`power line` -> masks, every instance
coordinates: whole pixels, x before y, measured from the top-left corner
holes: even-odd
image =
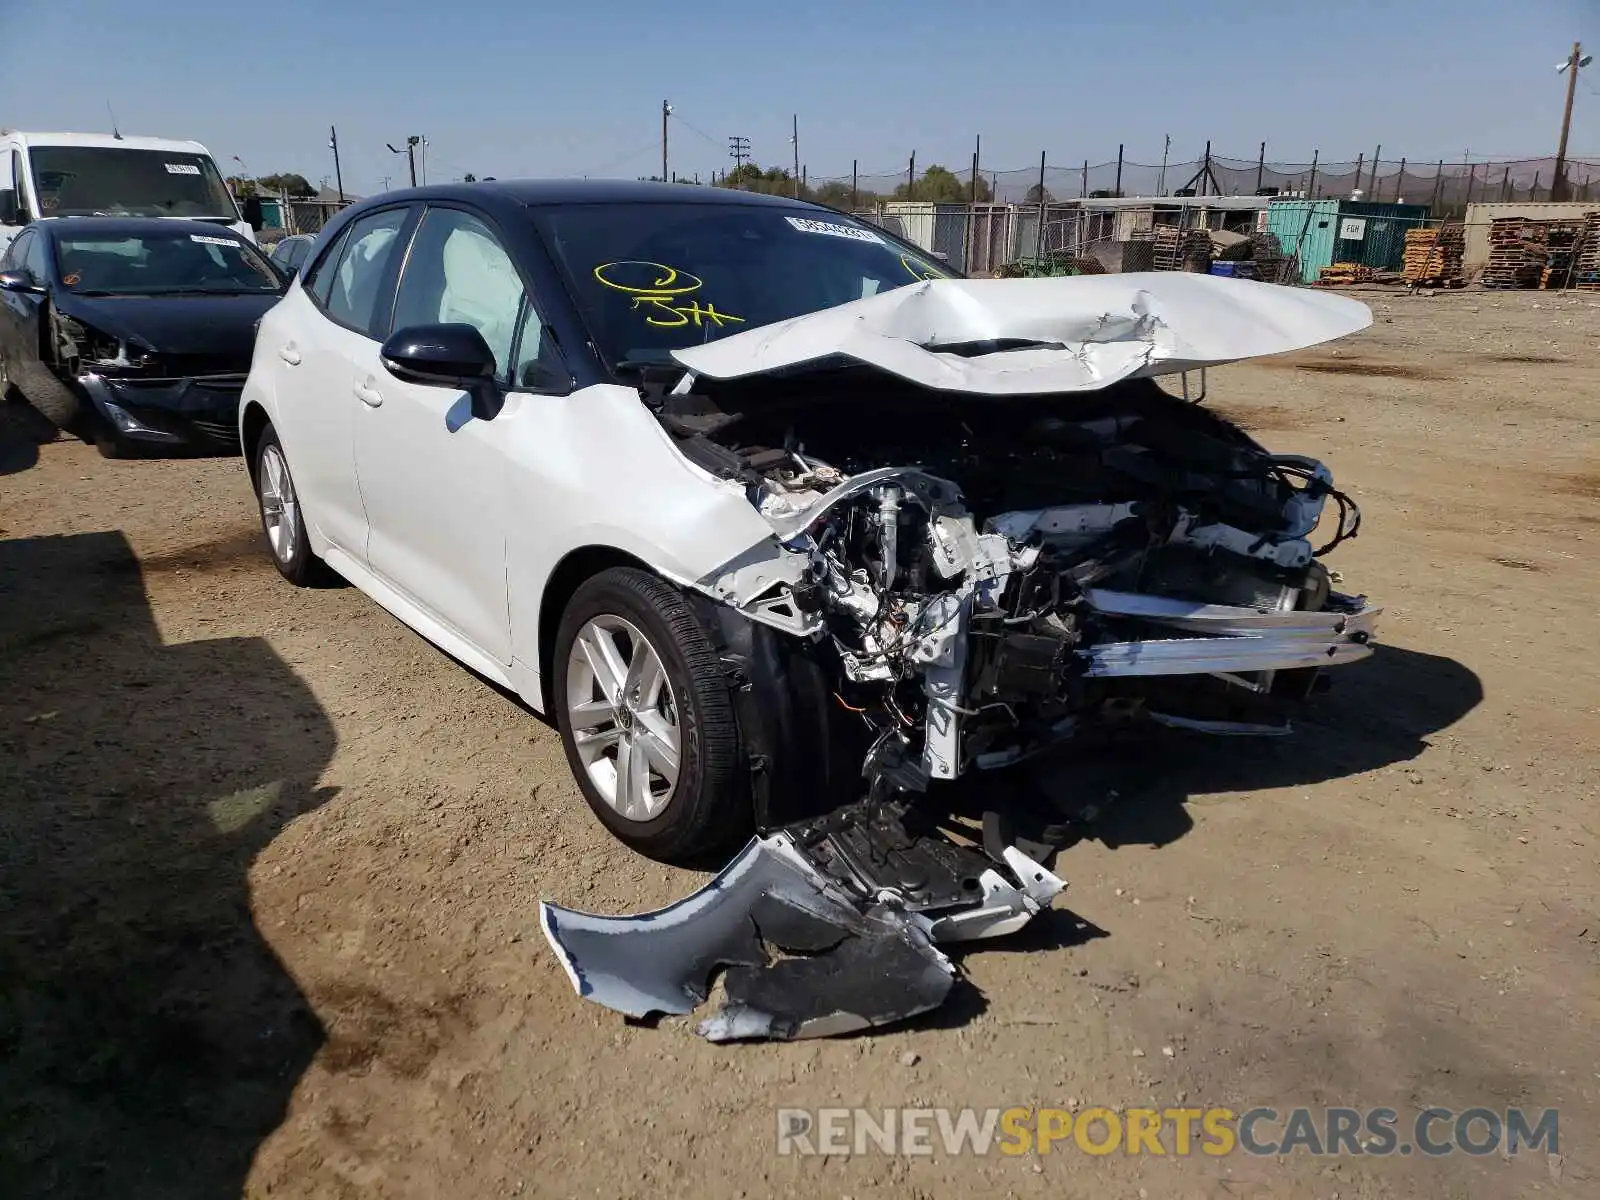
[[[714,145],[719,145],[718,141],[689,122],[674,110],[670,115],[674,117],[678,122],[686,127],[706,141]]]

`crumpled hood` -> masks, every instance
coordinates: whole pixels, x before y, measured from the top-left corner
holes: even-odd
[[[715,379],[738,378],[842,359],[865,363],[928,388],[993,395],[1094,390],[1130,377],[1156,376],[1299,349],[1358,332],[1372,323],[1367,305],[1335,294],[1177,271],[1110,275],[1031,279],[931,280],[673,352],[675,359],[691,371]],[[1025,340],[1049,345],[971,355],[937,349],[990,340]]]
[[[274,293],[212,296],[157,296],[79,297],[63,291],[56,296],[60,311],[110,336],[126,340],[146,350],[164,354],[205,356],[216,360],[237,359],[239,371],[247,371],[253,351],[256,321],[282,298]]]

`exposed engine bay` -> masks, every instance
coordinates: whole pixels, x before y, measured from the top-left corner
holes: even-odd
[[[826,402],[788,406],[768,396],[740,411],[740,388],[667,398],[661,417],[703,466],[741,484],[780,536],[777,559],[738,567],[707,585],[748,615],[810,639],[837,674],[837,701],[874,730],[874,763],[902,788],[1011,763],[1070,734],[1086,721],[1143,719],[1219,734],[1287,732],[1282,701],[1304,696],[1318,683],[1321,668],[1365,657],[1378,613],[1361,599],[1334,592],[1320,557],[1359,531],[1360,510],[1313,458],[1268,453],[1234,424],[1145,380],[1129,380],[1065,405],[1059,397],[970,400],[872,379],[870,395],[854,394],[847,371]]]
[[[1015,836],[1016,795],[983,809],[980,829],[945,820],[946,782],[1008,766],[1092,730],[1144,722],[1210,735],[1286,734],[1288,707],[1325,684],[1323,669],[1368,657],[1380,609],[1336,590],[1322,558],[1360,530],[1360,511],[1316,459],[1270,452],[1216,412],[1190,398],[1188,369],[1322,342],[1370,323],[1366,307],[1342,298],[1179,275],[1040,281],[933,281],[676,352],[678,364],[643,395],[683,456],[766,518],[772,538],[693,583],[722,639],[744,737],[759,744],[749,756],[759,835],[712,883],[675,906],[631,917],[602,917],[542,904],[543,929],[579,993],[627,1014],[685,1013],[708,999],[712,972],[723,966],[724,1004],[698,1031],[709,1040],[826,1036],[901,1020],[942,1003],[957,973],[935,944],[1007,934],[1027,924],[1066,886],[1047,864],[1063,838]],[[784,720],[785,695],[752,684],[776,675],[798,680],[825,721]],[[773,781],[802,774],[821,802],[808,812],[769,802]],[[861,763],[848,799],[817,786],[843,747]],[[765,749],[799,741],[805,751],[775,768]]]

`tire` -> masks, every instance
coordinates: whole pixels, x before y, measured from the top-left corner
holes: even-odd
[[[298,496],[289,469],[286,456],[270,423],[261,434],[256,450],[254,480],[263,531],[269,553],[282,576],[296,586],[309,586],[319,579],[322,565],[312,551]]]
[[[682,861],[728,846],[747,835],[752,824],[748,787],[742,781],[742,755],[733,705],[717,653],[684,597],[661,579],[635,568],[612,568],[595,575],[577,589],[562,616],[555,641],[553,707],[570,766],[591,809],[615,836],[633,849],[664,862]],[[619,674],[626,681],[643,679],[644,689],[619,708],[609,698]],[[616,798],[619,763],[634,767],[620,800]],[[666,765],[676,737],[677,770],[670,779]],[[647,650],[660,668],[659,684],[649,659],[639,660]],[[596,656],[615,665],[595,669]]]

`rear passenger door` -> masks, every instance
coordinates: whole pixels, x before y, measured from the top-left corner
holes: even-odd
[[[362,406],[356,395],[356,369],[375,352],[392,303],[393,283],[413,215],[411,207],[401,206],[369,213],[352,222],[316,262],[298,290],[291,292],[292,318],[280,326],[286,334],[273,350],[278,356],[278,399],[283,426],[279,431],[307,518],[332,545],[364,565],[367,539],[367,516],[357,483],[354,443],[355,416]]]

